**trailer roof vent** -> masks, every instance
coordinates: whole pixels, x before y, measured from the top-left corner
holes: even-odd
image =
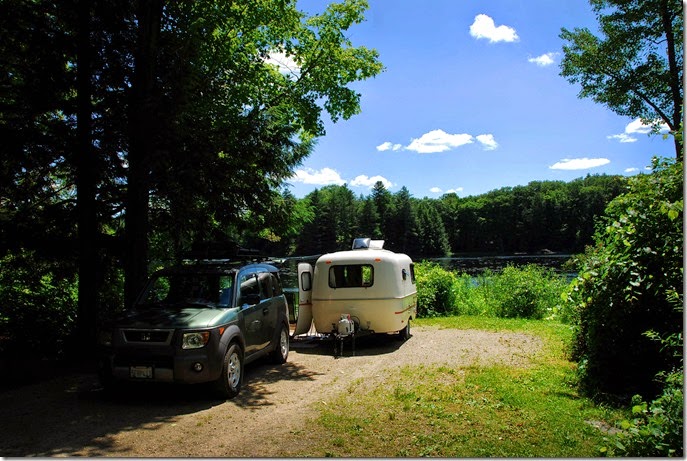
[[[353,250],[360,249],[368,249],[370,245],[371,239],[369,238],[355,238],[353,241],[352,248]]]
[[[373,240],[369,238],[355,238],[353,241],[352,248],[353,250],[362,249],[382,249],[385,241],[383,240]]]

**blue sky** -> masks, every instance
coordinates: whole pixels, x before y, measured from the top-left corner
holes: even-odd
[[[437,198],[450,191],[462,196],[477,195],[506,186],[525,185],[532,180],[571,180],[591,174],[613,174],[630,175],[645,172],[654,155],[674,157],[673,140],[649,135],[639,122],[619,115],[589,99],[578,99],[579,88],[559,76],[563,42],[559,37],[561,28],[587,27],[594,31],[597,23],[587,0],[370,0],[365,22],[352,27],[347,34],[354,46],[377,48],[386,70],[375,78],[354,84],[353,88],[361,94],[361,113],[348,120],[325,123],[327,133],[289,181],[289,188],[299,199],[315,189],[331,184],[346,185],[357,194],[368,195],[374,182],[381,180],[392,193],[405,186],[415,198]],[[299,0],[299,9],[309,13],[321,12],[328,2],[320,0]]]

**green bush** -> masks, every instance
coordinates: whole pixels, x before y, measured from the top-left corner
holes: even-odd
[[[632,400],[632,419],[622,421],[621,426],[622,431],[615,435],[610,452],[614,456],[637,457],[683,457],[684,450],[683,427],[684,394],[683,387],[684,379],[683,364],[669,373],[660,372],[657,378],[663,385],[662,394],[648,405],[640,395],[635,395]],[[662,349],[682,361],[683,353],[683,340],[681,332],[662,336],[653,331],[644,333],[647,337],[661,344]],[[672,292],[670,298],[676,311],[683,312],[683,297],[676,292]]]
[[[553,315],[554,311],[561,302],[561,294],[565,289],[566,285],[562,277],[558,276],[551,270],[531,264],[521,268],[510,266],[506,267],[498,276],[494,277],[492,285],[493,299],[496,316],[506,318],[518,318],[539,319]]]
[[[453,311],[456,299],[456,293],[454,287],[456,280],[455,274],[442,268],[435,263],[427,262],[423,262],[415,265],[415,269],[418,298],[418,317],[432,317],[449,314]]]
[[[74,328],[77,308],[77,283],[73,268],[67,268],[64,263],[39,260],[33,252],[21,250],[13,254],[8,254],[0,260],[0,305],[2,309],[0,316],[0,353],[15,355],[53,358],[62,353],[65,341]]]
[[[464,273],[457,276],[454,283],[454,291],[456,295],[456,300],[453,315],[466,315],[491,317],[495,316],[493,302],[491,302],[491,291],[490,287],[492,278],[495,274],[488,269],[478,277],[474,277],[468,274]]]
[[[662,394],[648,405],[640,396],[635,394],[632,401],[632,419],[622,421],[621,426],[622,431],[613,436],[613,444],[610,451],[612,455],[626,457],[684,457],[683,422],[684,397],[683,390],[683,372],[672,372],[666,376]]]
[[[682,247],[683,243],[682,222],[682,163],[655,160],[653,174],[631,177],[628,192],[614,199],[606,209],[606,215],[595,236],[595,246],[590,248],[578,259],[579,275],[571,284],[567,294],[570,310],[574,313],[576,333],[572,347],[573,359],[578,361],[581,387],[593,396],[625,400],[636,393],[650,398],[656,396],[659,390],[654,378],[658,373],[678,366],[678,360],[670,354],[664,353],[656,342],[652,342],[645,334],[649,329],[662,337],[682,332],[682,315],[674,310],[670,301],[671,293],[682,294]]]
[[[456,274],[442,268],[437,263],[423,262],[416,265],[418,300],[418,316],[423,317],[431,317],[445,315],[476,315],[492,317],[515,317],[537,319],[546,318],[555,318],[561,304],[561,293],[567,288],[564,279],[548,269],[535,265],[530,265],[520,268],[509,266],[500,273],[487,270],[477,277],[466,274]]]

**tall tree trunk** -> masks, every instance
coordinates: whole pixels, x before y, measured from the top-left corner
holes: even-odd
[[[679,128],[681,122],[683,97],[682,92],[682,83],[680,77],[680,69],[677,63],[676,48],[675,39],[673,31],[673,16],[669,9],[668,0],[662,2],[662,8],[661,15],[663,27],[666,37],[666,49],[668,58],[670,81],[669,83],[673,105],[673,110],[671,114],[671,128],[676,132]],[[677,160],[682,160],[682,143],[678,136],[673,135],[674,140]]]
[[[131,305],[146,280],[148,264],[149,201],[150,189],[149,179],[150,175],[150,159],[157,135],[154,124],[155,110],[154,86],[155,82],[156,58],[162,11],[162,0],[139,0],[137,12],[138,24],[138,39],[132,87],[132,95],[129,118],[130,128],[130,141],[128,159],[129,163],[126,216],[125,220],[126,232],[125,300],[127,306]]]
[[[77,58],[77,155],[76,163],[77,213],[79,261],[78,308],[77,328],[80,341],[86,345],[95,345],[95,336],[97,317],[97,271],[98,267],[96,241],[97,227],[96,204],[96,182],[97,174],[92,139],[92,106],[91,102],[92,92],[91,78],[92,68],[92,49],[90,43],[90,28],[91,0],[81,0],[78,5]],[[84,347],[83,351],[92,351],[93,347]]]

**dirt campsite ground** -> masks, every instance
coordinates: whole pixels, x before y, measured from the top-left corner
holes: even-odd
[[[243,389],[238,397],[226,402],[211,396],[206,387],[192,386],[138,386],[111,395],[105,394],[93,373],[70,373],[38,383],[0,392],[0,456],[9,457],[21,456],[154,457],[272,457],[307,451],[309,439],[302,429],[307,419],[316,417],[315,404],[333,399],[355,380],[363,379],[366,384],[383,379],[386,373],[403,365],[444,363],[456,366],[501,363],[524,366],[543,346],[540,339],[528,334],[414,327],[411,338],[405,342],[385,337],[359,338],[354,357],[350,345],[344,347],[344,357],[334,358],[332,342],[314,339],[293,341],[288,362],[282,366],[258,362],[246,366]]]

